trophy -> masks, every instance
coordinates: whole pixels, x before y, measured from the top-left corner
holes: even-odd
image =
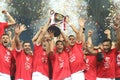
[[[55,37],[59,36],[61,32],[60,31],[60,27],[59,29],[58,24],[64,23],[64,22],[66,18],[65,16],[59,13],[57,13],[52,10],[50,12],[51,16],[52,14],[51,19],[51,23],[50,21],[51,24],[49,28],[48,27],[48,32],[49,30],[53,32]]]
[[[64,20],[65,17],[61,14],[57,13],[55,13],[55,21],[56,23],[61,21]]]

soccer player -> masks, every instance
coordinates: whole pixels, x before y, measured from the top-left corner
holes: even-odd
[[[64,43],[68,43],[67,42],[65,38],[65,36],[62,31],[61,34],[64,39],[64,41],[60,40],[57,40],[55,46],[54,44],[54,40],[52,36],[51,40],[50,49],[50,54],[49,52],[52,63],[53,69],[53,75],[52,80],[71,80],[71,72],[70,68],[69,61],[68,51],[66,49],[68,48],[66,46],[68,45]]]
[[[85,48],[84,51],[85,51],[84,54],[87,54],[85,55],[86,66],[87,67],[85,71],[85,80],[96,80],[96,74],[97,74],[97,71],[96,70],[97,70],[97,64],[96,63],[97,63],[97,57],[95,55],[90,55],[90,53],[86,51],[85,51]],[[93,47],[93,44],[92,44],[92,34],[93,34],[93,31],[91,30],[88,31],[88,38],[86,43],[87,46],[89,46],[89,47]],[[96,50],[96,54],[98,51]],[[86,53],[87,52],[87,53]]]
[[[102,43],[102,47],[100,55],[101,54],[102,55],[102,59],[99,61],[97,61],[97,78],[95,79],[100,80],[114,80],[115,78],[115,68],[116,58],[116,54],[117,54],[115,46],[112,45],[112,43],[111,39],[108,39],[109,38],[111,37],[107,37],[107,39],[106,38]],[[110,35],[110,31],[107,30],[105,33],[107,33],[107,36]],[[90,47],[87,48],[90,53],[93,53],[93,50],[90,50]],[[95,53],[93,54],[97,54],[99,53]]]
[[[116,63],[115,78],[115,80],[120,80],[120,29],[119,25],[115,26],[114,26],[116,34],[117,42],[116,44],[117,50]]]
[[[8,48],[10,43],[10,39],[8,34],[3,34],[1,38],[0,49],[0,79],[3,80],[10,80],[10,70],[11,64],[10,66],[12,57],[11,50],[8,49],[10,48]]]
[[[69,59],[71,71],[71,76],[72,80],[85,80],[84,71],[86,67],[86,65],[84,59],[84,54],[82,50],[84,42],[84,28],[85,30],[84,26],[85,20],[86,19],[80,18],[80,31],[77,30],[69,21],[69,19],[67,22],[73,30],[75,32],[76,36],[76,37],[73,35],[71,35],[68,37],[69,41],[68,39],[70,48],[69,56]]]
[[[16,63],[16,67],[15,80],[32,80],[32,65],[33,51],[32,51],[30,42],[25,42],[21,45],[19,38],[20,33],[25,30],[25,26],[23,25],[22,24],[19,28],[19,26],[15,28],[15,41],[16,49],[13,55],[14,55]]]
[[[49,26],[49,22],[51,21],[48,21],[45,26],[41,29],[40,28],[40,32],[39,30],[38,32],[33,39],[34,43],[34,52],[33,63],[33,67],[32,80],[49,80],[49,74],[48,59],[48,47],[49,43],[48,45],[49,37],[50,36],[46,35],[46,32]]]
[[[105,39],[107,40],[104,40],[102,44],[103,46],[103,50],[102,51],[104,58],[103,60],[97,63],[97,68],[98,66],[97,71],[97,80],[114,80],[115,78],[115,69],[116,57],[116,53],[117,53],[115,48],[113,49],[111,49],[112,45],[112,41],[109,39]]]

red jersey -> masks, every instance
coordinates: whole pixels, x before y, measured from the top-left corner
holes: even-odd
[[[55,50],[54,55],[51,56],[52,63],[53,69],[53,79],[51,80],[63,80],[68,77],[70,77],[71,73],[69,63],[68,53],[64,51],[61,53],[57,53]]]
[[[97,64],[96,56],[88,55],[86,55],[86,64],[85,77],[86,80],[96,80],[96,71],[97,67],[96,62]]]
[[[76,43],[70,50],[69,55],[69,60],[70,64],[71,72],[74,73],[81,70],[85,70],[86,66],[84,59],[84,54],[82,50],[82,43],[78,43],[80,44]]]
[[[13,57],[14,51],[10,52],[12,53],[11,66],[10,70],[10,74],[11,76],[15,76],[16,66],[16,64],[14,56]]]
[[[28,80],[32,80],[32,55],[30,55],[24,54],[26,53],[22,50],[20,51],[16,51],[15,53],[16,67],[15,80],[20,79]]]
[[[115,78],[115,67],[116,57],[116,53],[117,55],[116,49],[110,49],[112,50],[108,53],[102,52],[104,57],[104,58],[101,62],[97,62],[97,77],[100,78]]]
[[[49,77],[49,73],[48,60],[48,55],[47,57],[46,51],[44,51],[41,45],[37,46],[39,45],[35,45],[34,48],[34,53],[33,66],[33,72],[36,72],[37,71],[48,77]]]
[[[116,78],[120,78],[120,51],[117,52],[116,63],[116,69],[115,74]]]
[[[1,44],[0,45],[0,72],[6,74],[10,75],[10,67],[12,56],[11,51],[6,48]]]
[[[0,22],[0,39],[3,33],[4,35],[4,31],[6,27],[7,29],[8,23],[4,22]]]

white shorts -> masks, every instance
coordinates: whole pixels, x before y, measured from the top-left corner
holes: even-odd
[[[96,80],[115,80],[115,78],[96,78]]]
[[[74,80],[85,80],[85,76],[83,70],[82,70],[80,71],[79,71],[75,73],[71,74],[71,79]]]
[[[10,75],[2,73],[0,73],[0,80],[11,80]]]
[[[71,77],[68,77],[63,80],[72,80]]]
[[[49,78],[41,73],[39,72],[33,72],[32,75],[32,80],[49,80]]]

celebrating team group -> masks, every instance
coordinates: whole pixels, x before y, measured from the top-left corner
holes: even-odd
[[[104,32],[106,39],[103,40],[98,46],[94,46],[92,41],[92,37],[95,31],[91,30],[86,31],[85,22],[86,21],[83,17],[78,20],[80,26],[78,30],[69,19],[67,16],[66,21],[66,22],[71,28],[75,34],[76,35],[69,34],[69,35],[65,33],[60,28],[60,35],[56,37],[55,38],[54,31],[52,30],[47,29],[50,27],[51,23],[51,19],[48,19],[48,20],[45,25],[41,26],[32,39],[34,49],[31,48],[31,42],[27,41],[22,42],[20,39],[20,35],[23,31],[27,30],[26,29],[25,25],[22,25],[16,24],[16,22],[13,18],[6,10],[2,11],[3,15],[6,15],[8,22],[0,22],[0,80],[120,80],[120,29],[119,25],[117,25],[113,26],[117,41],[113,42],[111,39],[111,30],[107,29]],[[5,31],[5,29],[9,27],[10,25],[10,27],[15,26],[14,31],[14,33],[9,30]],[[119,24],[119,21],[114,21],[114,24]],[[85,32],[87,32],[87,39],[85,39]]]

